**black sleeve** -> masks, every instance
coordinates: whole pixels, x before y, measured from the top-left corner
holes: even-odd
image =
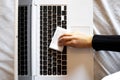
[[[92,42],[92,46],[96,51],[103,50],[112,51],[116,51],[120,52],[120,36],[116,35],[94,35],[93,38]]]

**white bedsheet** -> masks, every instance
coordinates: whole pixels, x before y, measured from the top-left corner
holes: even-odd
[[[0,0],[0,80],[15,80],[13,79],[14,73],[13,75],[14,69],[13,65],[14,63],[13,61],[14,57],[14,16],[15,12],[14,8],[15,3],[14,0]],[[94,33],[97,34],[103,34],[107,35],[111,34],[116,35],[120,34],[120,13],[120,0],[94,0]],[[101,80],[101,78],[107,75],[115,72],[120,71],[120,53],[116,52],[105,51],[101,51],[99,52],[95,52],[95,79],[93,80]]]
[[[15,9],[14,11],[15,5],[14,7],[15,3],[14,0],[0,0],[0,80],[15,80],[13,79],[14,77],[14,73],[13,75],[14,69],[14,23],[15,25],[14,19]]]
[[[119,35],[120,33],[120,0],[94,0],[94,33],[97,34],[112,35]],[[103,77],[107,75],[115,72],[120,71],[120,53],[118,52],[102,51],[98,52],[95,52],[95,80],[99,80]]]

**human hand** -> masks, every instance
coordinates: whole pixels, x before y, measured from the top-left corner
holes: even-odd
[[[65,33],[67,34],[62,34],[64,35],[60,36],[59,40],[58,44],[59,42],[59,46],[69,46],[77,48],[90,48],[92,45],[92,40],[93,36],[89,35],[87,35],[79,33]]]

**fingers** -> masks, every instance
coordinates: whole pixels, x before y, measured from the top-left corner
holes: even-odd
[[[62,35],[58,38],[60,39],[61,37],[68,36],[72,36],[72,34],[68,33]]]
[[[71,43],[71,41],[59,41],[59,46],[69,46]]]
[[[73,37],[71,36],[64,36],[60,38],[59,41],[59,45],[62,46],[68,46],[69,43],[71,43],[69,42],[73,40]]]
[[[66,46],[73,46],[72,42],[73,44],[72,40],[70,41],[68,41],[63,44]]]
[[[59,43],[60,46],[69,46],[74,47],[74,45],[73,40],[69,40],[71,41],[62,42],[64,43]]]

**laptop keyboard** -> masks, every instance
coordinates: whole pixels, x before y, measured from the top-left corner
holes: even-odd
[[[67,57],[66,48],[65,46],[63,52],[60,52],[55,50],[49,49],[49,45],[51,41],[51,39],[55,31],[57,26],[64,28],[68,27],[66,26],[67,22],[66,20],[67,16],[66,17],[67,11],[66,12],[67,8],[67,7],[63,5],[64,6],[56,6],[42,5],[44,6],[40,6],[40,75],[67,75]]]
[[[19,9],[18,12],[19,10],[18,15],[18,74],[21,75],[27,75],[28,74],[27,65],[27,6],[21,6],[17,9]]]

